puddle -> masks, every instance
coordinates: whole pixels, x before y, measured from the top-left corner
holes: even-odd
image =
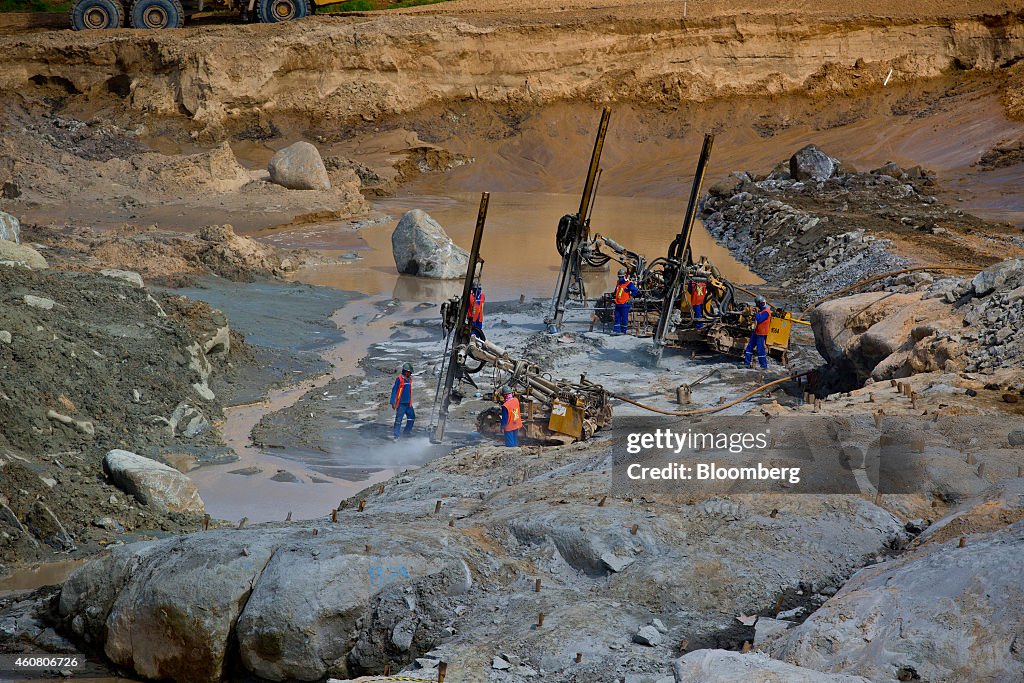
[[[8,576],[0,577],[0,598],[16,594],[33,591],[44,586],[60,584],[76,569],[83,564],[85,560],[65,560],[56,562],[47,563],[36,566],[18,569]]]

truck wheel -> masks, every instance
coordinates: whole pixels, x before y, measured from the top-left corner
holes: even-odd
[[[124,7],[116,0],[77,0],[73,5],[71,11],[71,25],[74,30],[88,30],[120,28],[124,25]]]
[[[182,28],[184,19],[184,10],[179,0],[137,0],[131,7],[131,24],[133,28],[148,29]]]
[[[300,19],[309,14],[309,0],[257,0],[256,7],[258,20],[262,23],[276,23]]]

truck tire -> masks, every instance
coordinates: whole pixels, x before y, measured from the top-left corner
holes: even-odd
[[[262,23],[276,23],[300,19],[309,14],[309,0],[256,0],[256,9],[258,21]]]
[[[185,14],[180,0],[136,0],[131,9],[131,27],[141,29],[153,29],[182,28]]]
[[[121,28],[124,24],[125,13],[123,7],[118,0],[77,0],[73,5],[70,13],[71,25],[74,30],[89,30]]]

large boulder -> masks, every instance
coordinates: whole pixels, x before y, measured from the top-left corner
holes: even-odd
[[[823,181],[829,179],[835,174],[839,162],[817,148],[814,144],[809,144],[797,151],[790,159],[789,163],[791,176],[795,179],[801,181],[812,180]]]
[[[398,272],[405,274],[440,279],[454,279],[464,277],[468,268],[469,254],[455,244],[440,225],[423,210],[413,209],[404,214],[392,234],[392,244],[393,254]]]
[[[166,465],[128,451],[120,450],[111,450],[103,458],[103,468],[116,486],[145,504],[163,511],[204,513],[205,509],[204,504],[193,482],[182,473]]]
[[[940,370],[955,371],[962,369],[958,364],[962,349],[949,338],[949,332],[954,326],[951,319],[952,307],[940,299],[923,297],[921,293],[891,293],[882,291],[862,293],[823,302],[811,312],[810,319],[817,349],[831,366],[856,377],[861,382],[872,376],[875,380],[909,376],[916,373]]]
[[[46,269],[48,265],[45,259],[38,251],[27,245],[21,244],[4,239],[0,239],[0,265],[15,265],[29,268],[33,270],[41,270]]]
[[[305,141],[299,141],[277,152],[271,159],[268,165],[271,181],[286,188],[300,190],[331,190],[331,183],[326,168],[319,152],[315,146]]]
[[[955,538],[941,544],[930,543],[899,558],[860,570],[841,590],[773,649],[773,655],[792,663],[822,671],[862,675],[873,680],[925,680],[932,681],[985,680],[997,681],[1024,680],[1024,660],[1019,653],[1024,613],[1024,521],[996,533],[969,536],[963,548]]]
[[[760,683],[871,683],[865,677],[837,674],[828,674],[775,660],[762,653],[741,653],[733,651],[707,649],[691,652],[673,662],[673,671],[676,683],[731,683],[735,681],[756,681]]]
[[[433,522],[419,526],[407,522],[392,527],[390,517],[380,516],[378,529],[352,519],[342,524],[305,524],[212,530],[161,540],[118,547],[77,571],[62,587],[58,605],[58,620],[80,639],[102,650],[115,663],[148,679],[211,683],[222,680],[225,671],[247,669],[264,680],[321,680],[368,664],[409,663],[451,632],[443,630],[455,619],[449,597],[463,594],[472,587],[470,568],[459,556],[481,556],[470,548],[473,539]],[[350,665],[345,659],[355,646],[359,654]]]
[[[20,243],[20,223],[15,217],[0,210],[0,240],[8,241],[16,243]]]

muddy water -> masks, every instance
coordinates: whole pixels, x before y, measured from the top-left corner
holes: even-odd
[[[486,293],[493,301],[520,297],[551,297],[561,260],[554,246],[555,230],[560,216],[577,211],[580,197],[571,194],[498,192],[492,193],[481,250],[484,261],[483,282]],[[455,242],[467,248],[471,245],[480,196],[471,192],[459,192],[444,196],[409,195],[376,202],[375,209],[388,215],[393,219],[359,230],[366,245],[357,251],[363,260],[307,269],[298,275],[301,281],[400,299],[409,302],[438,302],[461,292],[461,282],[433,281],[396,274],[389,238],[398,219],[405,211],[419,207],[437,219]],[[600,196],[593,212],[591,232],[600,233],[649,258],[665,255],[670,243],[680,229],[685,203],[677,198],[622,197]],[[698,222],[693,237],[694,253],[707,255],[729,279],[739,283],[757,283],[761,280],[713,240]],[[306,246],[309,241],[325,240],[324,226],[310,226],[265,238],[281,246]],[[610,272],[604,285],[608,290],[613,286],[614,271]]]
[[[31,591],[44,586],[53,585],[63,582],[74,570],[83,564],[83,560],[68,560],[43,564],[33,567],[20,569],[7,576],[0,578],[0,598],[23,592]]]
[[[338,457],[334,468],[329,454],[314,460],[307,454],[265,452],[252,445],[249,434],[263,416],[293,405],[305,392],[325,386],[331,379],[362,374],[357,361],[366,356],[370,346],[388,340],[396,324],[424,312],[412,310],[419,303],[438,303],[461,292],[461,281],[433,281],[396,274],[389,238],[399,216],[411,208],[422,208],[436,218],[459,245],[470,246],[480,195],[464,192],[445,196],[405,196],[376,203],[377,221],[358,231],[360,259],[307,268],[298,274],[297,281],[364,293],[368,297],[351,303],[334,313],[333,319],[347,338],[322,354],[333,366],[329,373],[290,388],[271,392],[265,401],[227,409],[224,431],[228,445],[238,453],[240,461],[229,465],[201,468],[191,473],[210,512],[216,518],[232,520],[248,517],[250,521],[283,520],[290,511],[296,520],[325,516],[340,500],[395,474],[379,444],[374,444],[374,455],[363,461],[358,482],[323,475],[333,469],[353,470],[351,456]],[[560,217],[577,209],[578,197],[567,194],[494,193],[491,200],[482,251],[485,261],[484,284],[491,301],[551,296],[560,260],[554,247],[554,231]],[[678,199],[601,197],[593,214],[593,228],[638,252],[654,256],[663,254],[678,230],[682,209]],[[335,254],[351,246],[353,236],[350,224],[309,225],[263,236],[275,245],[314,248]],[[710,238],[699,224],[694,239],[696,253],[709,255],[727,276],[739,282],[754,282],[758,279]],[[611,287],[613,274],[595,274],[588,278],[597,293]],[[400,311],[378,318],[379,304],[394,299],[402,302]],[[283,469],[300,479],[300,483],[274,481],[276,472]],[[255,466],[262,472],[247,476],[230,472]]]

